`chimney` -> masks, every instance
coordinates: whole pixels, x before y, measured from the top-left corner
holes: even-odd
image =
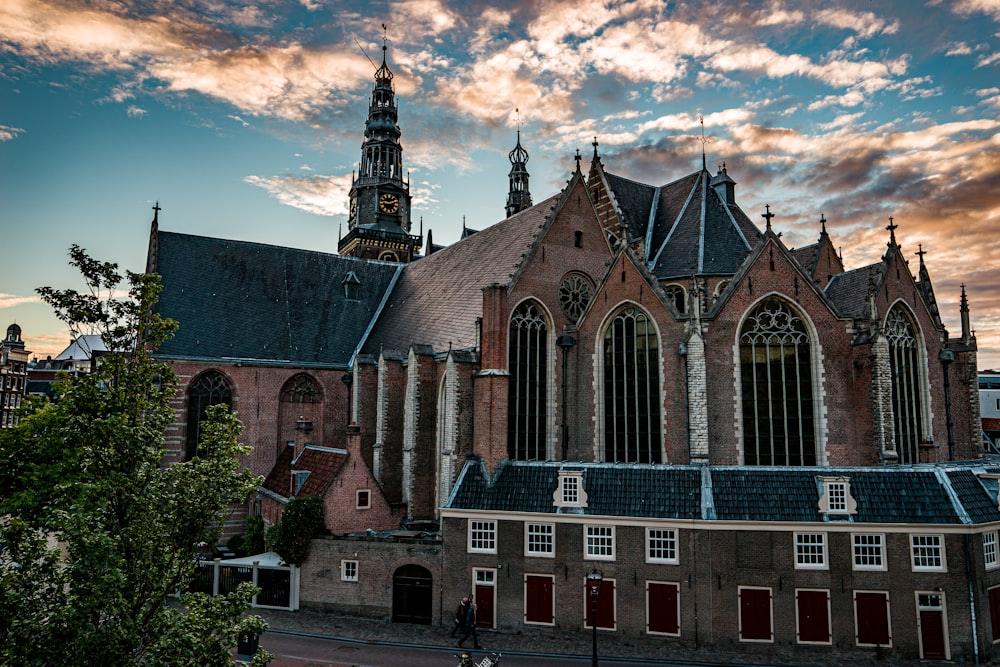
[[[300,415],[300,419],[296,422],[295,431],[294,443],[293,462],[298,460],[302,453],[306,444],[309,444],[309,435],[313,429],[313,425],[311,421]]]

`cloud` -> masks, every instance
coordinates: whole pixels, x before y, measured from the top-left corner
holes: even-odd
[[[995,20],[1000,21],[1000,3],[995,0],[939,0],[933,4],[938,4],[947,8],[961,16],[967,17],[975,13],[984,13],[991,16]]]
[[[351,183],[351,175],[335,176],[312,175],[303,177],[289,175],[266,177],[252,175],[244,178],[245,182],[263,189],[283,204],[317,215],[346,215]]]
[[[129,105],[126,112],[129,118],[143,118],[148,111],[135,105]]]
[[[4,293],[0,293],[0,308],[7,308],[19,306],[27,304],[38,303],[42,302],[41,298],[36,295],[28,296],[20,296]]]
[[[16,138],[25,131],[24,129],[5,125],[0,125],[0,142],[10,141]]]

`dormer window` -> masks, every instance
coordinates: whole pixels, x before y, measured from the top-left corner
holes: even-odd
[[[559,470],[558,485],[553,495],[553,499],[555,507],[567,507],[582,508],[587,506],[587,495],[582,484],[583,471],[579,470],[573,471]]]
[[[359,301],[359,289],[361,282],[354,271],[350,271],[342,282],[344,289],[344,293],[345,299],[352,301]]]
[[[294,471],[292,474],[293,491],[291,495],[294,496],[298,495],[305,483],[311,471]]]
[[[857,504],[850,492],[850,479],[845,477],[819,478],[822,484],[822,494],[819,500],[819,512],[830,515],[848,515],[857,513]]]

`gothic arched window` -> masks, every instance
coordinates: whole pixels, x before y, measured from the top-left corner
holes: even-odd
[[[199,446],[201,434],[201,425],[206,416],[207,407],[215,405],[224,404],[232,408],[232,392],[229,382],[223,374],[213,369],[198,376],[188,387],[187,416],[187,435],[185,460],[189,460],[199,454]]]
[[[676,284],[670,284],[664,287],[664,291],[669,302],[675,307],[679,314],[684,315],[687,311],[687,291],[683,286]]]
[[[516,308],[511,318],[509,332],[509,402],[508,455],[513,460],[543,460],[547,459],[548,383],[548,328],[538,304],[526,302]]]
[[[611,320],[603,339],[604,437],[604,457],[606,462],[625,462],[662,463],[662,446],[660,409],[661,403],[658,336],[650,319],[644,312],[634,307],[626,307]]]
[[[817,465],[810,336],[801,317],[782,300],[770,296],[757,306],[745,321],[740,334],[741,385],[744,445],[744,462],[748,465]]]
[[[919,463],[919,446],[922,439],[923,427],[923,403],[918,361],[918,339],[915,333],[915,327],[903,308],[896,306],[891,309],[887,317],[885,330],[889,344],[890,364],[892,384],[892,401],[897,451],[901,463]]]
[[[282,390],[280,397],[281,402],[307,404],[322,402],[322,393],[317,382],[310,376],[301,372],[289,379],[285,384]]]

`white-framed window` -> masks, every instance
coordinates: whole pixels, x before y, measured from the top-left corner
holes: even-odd
[[[911,539],[911,554],[913,571],[945,571],[944,547],[942,534],[912,534]]]
[[[581,479],[576,476],[565,476],[561,478],[562,502],[565,505],[575,505],[579,504],[579,491]]]
[[[676,529],[661,529],[647,528],[646,533],[647,556],[646,561],[652,563],[661,563],[678,564],[677,533]]]
[[[358,560],[341,560],[341,580],[348,582],[358,582]]]
[[[984,560],[986,569],[993,569],[1000,566],[1000,562],[998,562],[997,541],[998,531],[987,531],[982,535],[983,544]]]
[[[558,474],[558,485],[553,494],[553,504],[557,507],[587,507],[588,498],[583,486],[583,470],[560,470]]]
[[[369,489],[358,489],[356,495],[356,509],[367,509],[371,508],[371,495]]]
[[[820,477],[823,487],[821,496],[819,500],[819,511],[824,514],[835,515],[857,514],[857,504],[851,494],[850,481],[848,477]]]
[[[548,523],[531,523],[525,523],[525,556],[547,557],[553,558],[555,554],[554,543],[554,524]]]
[[[590,560],[614,560],[615,556],[615,526],[586,525],[585,528],[585,559]]]
[[[795,533],[795,569],[827,569],[826,548],[826,533]]]
[[[829,482],[827,485],[828,501],[828,509],[831,513],[836,512],[844,512],[847,508],[847,492],[846,483],[842,482]]]
[[[886,570],[885,545],[884,534],[852,534],[853,548],[853,570],[873,570],[882,571]]]
[[[469,520],[468,549],[469,552],[485,553],[496,553],[496,533],[497,525],[496,521],[490,520]]]

